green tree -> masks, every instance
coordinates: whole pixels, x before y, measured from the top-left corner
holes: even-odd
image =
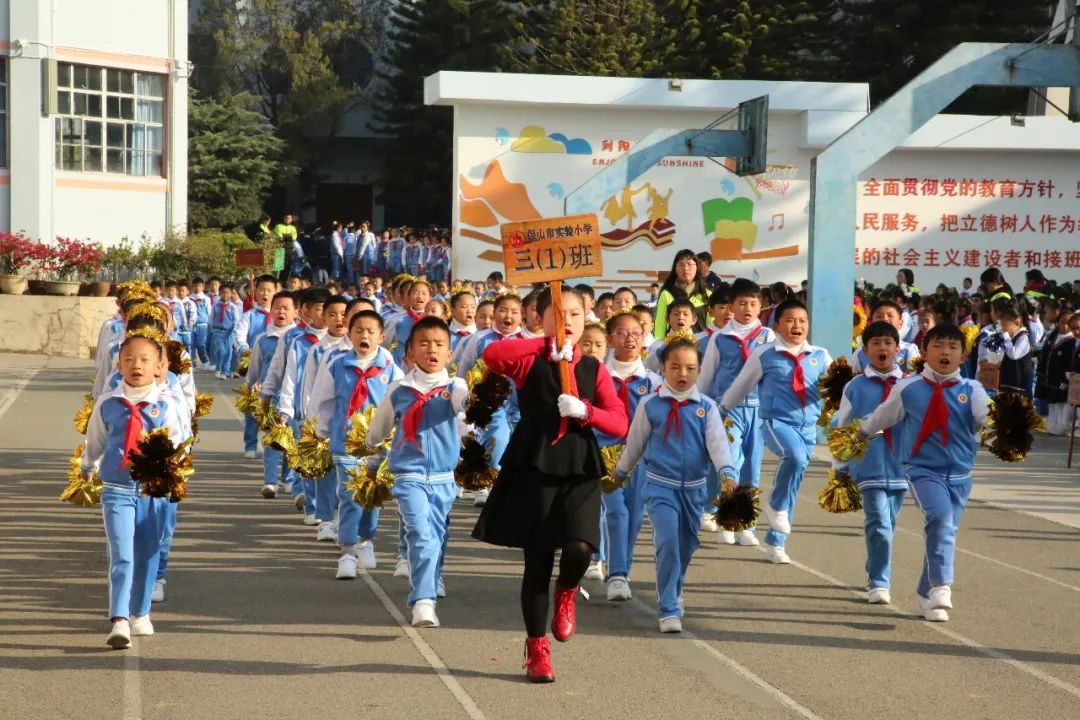
[[[388,222],[407,221],[416,225],[449,224],[453,198],[452,113],[450,108],[425,106],[423,102],[423,78],[442,70],[473,71],[494,71],[499,69],[504,46],[510,35],[511,14],[504,0],[417,0],[395,4],[389,19],[386,60],[387,71],[377,79],[374,128],[390,137],[383,198]]]
[[[264,118],[250,107],[258,101],[252,96],[243,94],[228,96],[222,100],[202,99],[193,94],[189,106],[189,189],[188,220],[190,228],[238,228],[257,219],[262,203],[274,182],[283,176],[283,165],[280,160],[284,144]]]

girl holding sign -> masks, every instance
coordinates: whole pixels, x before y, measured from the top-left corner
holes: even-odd
[[[556,550],[562,551],[554,594],[555,610],[550,629],[557,641],[570,640],[576,626],[575,603],[579,583],[599,547],[600,477],[605,474],[594,431],[613,436],[624,436],[629,425],[625,406],[619,399],[607,369],[594,358],[584,357],[576,345],[584,330],[585,310],[579,293],[563,289],[561,315],[557,318],[550,290],[543,291],[537,300],[537,311],[543,319],[545,338],[507,340],[489,345],[482,355],[489,369],[508,377],[516,386],[521,407],[529,407],[514,430],[501,461],[501,470],[472,535],[494,545],[523,548],[525,564],[521,592],[521,605],[527,633],[525,666],[530,682],[554,682],[547,631],[548,595]],[[568,363],[570,394],[561,389],[560,364]],[[560,348],[555,340],[557,323],[564,325],[566,341]]]

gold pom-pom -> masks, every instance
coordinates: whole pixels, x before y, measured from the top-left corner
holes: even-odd
[[[853,369],[844,357],[838,357],[829,366],[826,372],[818,381],[818,388],[823,401],[822,411],[818,424],[822,427],[827,427],[833,415],[839,409],[845,387],[853,379],[855,374]]]
[[[828,443],[831,454],[839,461],[846,462],[853,460],[858,460],[864,457],[871,439],[861,433],[861,420],[856,419],[850,425],[834,428],[828,431]]]
[[[971,324],[961,326],[960,330],[964,337],[964,354],[969,357],[975,349],[975,343],[981,331],[977,325]]]
[[[289,453],[287,458],[289,466],[304,478],[309,479],[319,479],[325,477],[329,472],[332,466],[332,460],[328,440],[317,436],[315,431],[316,423],[315,418],[311,418],[302,423],[300,438]]]
[[[273,417],[276,421],[267,431],[263,438],[263,446],[288,454],[295,452],[296,440],[292,428],[286,423],[279,421],[276,408],[272,407],[266,412],[266,417]]]
[[[615,469],[625,447],[623,444],[615,444],[600,449],[600,453],[604,468],[604,474],[600,479],[601,488],[603,493],[610,493],[625,486],[623,481],[617,478],[615,474]]]
[[[1024,394],[1013,392],[999,392],[990,401],[986,427],[982,434],[982,439],[988,446],[991,453],[1005,462],[1018,462],[1024,460],[1030,451],[1035,431],[1045,431],[1045,420],[1038,415],[1030,400]]]
[[[843,513],[854,512],[862,509],[862,502],[861,493],[848,473],[837,473],[834,469],[830,469],[826,487],[819,493],[818,501],[821,508],[831,513]]]
[[[392,496],[392,490],[394,479],[389,467],[389,460],[387,459],[380,464],[374,478],[370,477],[363,464],[359,464],[347,472],[351,480],[346,484],[346,489],[352,492],[354,501],[364,509],[370,511],[383,506]]]
[[[178,341],[174,340],[168,340],[165,345],[165,349],[169,365],[169,370],[176,375],[181,375],[191,373],[191,359],[185,356],[186,351],[184,345]]]
[[[368,431],[376,410],[375,405],[370,405],[363,410],[356,412],[351,419],[344,443],[345,449],[347,453],[357,458],[363,458],[375,453],[379,448],[369,448],[366,441]]]
[[[239,413],[255,417],[256,409],[261,407],[261,402],[257,390],[250,388],[245,385],[239,385],[233,391],[239,396],[234,400],[234,405]]]
[[[490,423],[494,415],[511,395],[512,387],[509,379],[497,373],[491,371],[483,366],[482,377],[471,386],[465,414],[465,421],[481,429],[486,428]],[[470,371],[467,381],[471,380],[476,368]],[[477,367],[482,366],[482,362],[478,362]]]
[[[94,406],[94,400],[92,394],[84,394],[84,403],[77,412],[74,417],[74,425],[77,432],[82,435],[86,434]]]
[[[867,326],[868,320],[867,312],[861,303],[854,303],[853,310],[853,350],[861,346],[861,336]]]
[[[143,433],[135,448],[129,451],[130,475],[133,480],[141,484],[142,494],[152,497],[167,497],[172,502],[178,502],[186,497],[186,483],[194,472],[191,455],[189,451],[192,440],[186,440],[178,446],[174,445],[170,437],[168,428],[162,427]]]
[[[84,443],[79,443],[69,461],[69,470],[67,476],[68,484],[59,497],[60,501],[67,502],[79,507],[87,507],[100,503],[102,488],[102,481],[96,472],[88,476],[83,474],[81,466],[81,458],[84,448]]]
[[[919,356],[909,361],[907,368],[909,374],[914,375],[921,375],[925,367],[925,357]]]
[[[211,410],[214,400],[214,396],[210,393],[204,393],[196,393],[196,404],[194,413],[195,417],[205,417]]]
[[[262,398],[257,391],[253,391],[254,399],[254,404],[252,415],[259,429],[267,433],[280,424],[279,415],[277,408],[273,403],[264,404]]]
[[[712,499],[713,504],[716,508],[713,518],[722,529],[733,532],[740,532],[754,527],[761,510],[760,505],[760,489],[752,487],[739,485],[732,489],[723,488],[719,498]]]
[[[490,489],[495,481],[499,472],[491,464],[491,456],[479,441],[475,433],[469,433],[463,438],[460,459],[455,468],[454,473],[456,483],[466,490],[475,491]]]
[[[236,367],[236,372],[242,376],[246,376],[250,366],[251,350],[249,349],[243,351]]]
[[[471,392],[478,383],[483,380],[487,373],[487,368],[486,364],[482,358],[478,358],[472,368],[467,372],[465,377],[467,388]]]

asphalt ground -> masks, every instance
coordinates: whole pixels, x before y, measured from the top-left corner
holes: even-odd
[[[593,599],[579,602],[579,630],[571,642],[553,647],[556,684],[529,686],[520,667],[524,639],[518,601],[521,553],[480,544],[468,537],[477,513],[468,496],[455,505],[445,574],[449,595],[437,605],[442,628],[415,630],[407,625],[407,579],[392,577],[398,520],[391,505],[384,513],[376,543],[379,567],[352,582],[335,581],[336,545],[317,542],[288,499],[261,500],[261,461],[244,460],[230,382],[198,372],[199,390],[215,392],[212,415],[202,420],[196,475],[181,506],[165,601],[152,608],[156,632],[122,653],[106,649],[107,564],[100,510],[58,503],[70,454],[79,440],[70,421],[89,386],[90,365],[84,361],[0,354],[0,718],[319,718],[528,718],[805,718],[813,720],[1030,718],[1076,720],[1080,707],[1080,468],[1065,470],[1066,440],[1040,437],[1028,462],[1010,467],[982,454],[973,495],[961,525],[951,623],[931,625],[915,615],[914,590],[922,560],[921,516],[909,499],[901,514],[894,549],[893,606],[869,606],[864,599],[862,514],[830,515],[815,505],[826,465],[815,462],[805,481],[788,548],[795,564],[773,567],[758,548],[722,546],[707,536],[688,573],[684,634],[657,633],[651,533],[647,523],[635,551],[631,603],[608,603],[601,583],[585,582]],[[762,472],[767,487],[775,465],[770,458]]]

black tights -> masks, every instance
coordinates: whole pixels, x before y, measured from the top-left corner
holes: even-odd
[[[550,581],[554,565],[554,556],[556,548],[545,546],[525,547],[524,554],[525,564],[520,596],[523,615],[528,637],[537,638],[546,636],[549,601]],[[575,541],[562,547],[557,584],[563,588],[577,587],[588,568],[593,552],[587,542]]]

